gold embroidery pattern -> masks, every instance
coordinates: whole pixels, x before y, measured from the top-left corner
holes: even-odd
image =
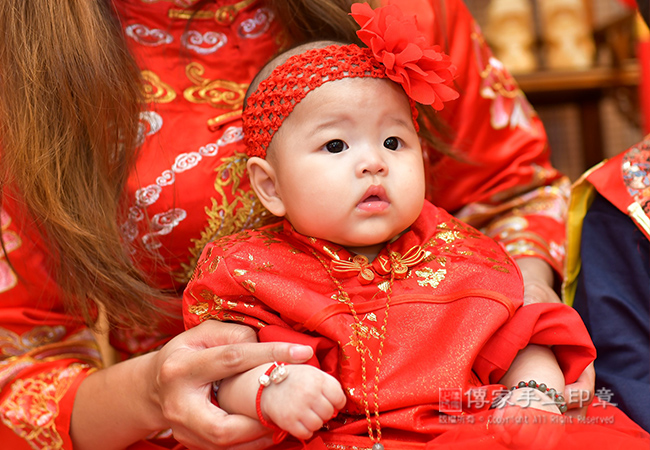
[[[241,282],[241,285],[250,292],[254,294],[256,290],[256,285],[253,281],[249,280],[245,280]]]
[[[564,244],[546,240],[539,234],[529,231],[528,221],[525,217],[515,216],[508,216],[490,225],[486,231],[487,235],[500,241],[506,248],[510,255],[524,255],[537,256],[559,262],[563,261],[565,256],[565,249]],[[547,215],[545,211],[540,214]]]
[[[229,25],[233,23],[239,13],[253,4],[258,0],[243,0],[235,4],[221,6],[215,11],[202,11],[184,10],[170,9],[168,15],[170,18],[187,20],[192,19],[214,19],[219,25]],[[146,2],[153,2],[158,0],[142,0]],[[188,6],[194,3],[193,1],[188,1]]]
[[[198,299],[193,292],[190,292],[196,303],[188,308],[189,313],[199,316],[203,320],[207,320],[213,318],[220,320],[219,314],[227,310],[237,309],[238,303],[234,301],[226,301],[210,290],[204,289],[199,292],[199,295],[204,301]],[[224,316],[231,317],[230,313],[224,313]],[[249,307],[250,305],[244,303],[243,307]]]
[[[233,81],[217,79],[211,80],[203,77],[205,69],[202,65],[196,62],[192,62],[186,66],[186,77],[195,85],[184,90],[183,95],[186,100],[192,103],[205,103],[215,108],[231,110],[237,110],[230,113],[212,118],[208,121],[208,125],[213,127],[223,122],[227,119],[240,114],[241,112],[246,91],[249,85],[246,83],[238,83]]]
[[[505,241],[504,244],[507,251],[512,255],[523,255],[544,257],[548,258],[549,256],[553,259],[563,259],[565,252],[565,247],[552,241],[549,245],[539,241],[539,236],[531,233],[523,233],[519,235],[512,236],[512,240]]]
[[[471,35],[476,60],[482,81],[479,90],[481,97],[489,100],[492,104],[490,109],[491,119],[491,124],[494,129],[502,129],[508,126],[512,128],[518,127],[532,132],[532,121],[536,114],[514,79],[499,61],[494,58],[490,49],[487,45],[478,25],[474,22],[474,30]]]
[[[193,5],[199,1],[200,0],[141,0],[141,2],[146,3],[156,3],[162,1],[175,4],[175,5],[183,7],[188,7]]]
[[[215,117],[211,118],[207,121],[208,125],[212,130],[218,127],[222,124],[230,121],[241,116],[243,110],[239,109],[238,110],[219,115]]]
[[[208,303],[202,302],[189,306],[188,311],[190,314],[194,314],[200,316],[202,316],[208,312],[209,308],[209,307]]]
[[[5,425],[26,441],[34,450],[55,450],[63,448],[63,440],[55,426],[55,421],[59,413],[58,405],[70,386],[79,374],[91,366],[83,364],[74,364],[64,368],[58,368],[50,372],[39,374],[32,378],[18,380],[14,383],[10,394],[0,406],[0,418]]]
[[[144,96],[147,103],[153,102],[158,103],[168,103],[172,101],[176,98],[176,93],[172,87],[162,81],[158,75],[151,71],[147,70],[142,70],[141,74],[144,81],[143,88]]]
[[[3,360],[9,357],[19,356],[44,345],[51,344],[59,341],[66,335],[66,327],[60,325],[52,327],[46,326],[36,327],[20,336],[16,333],[0,327],[0,359]]]
[[[194,247],[190,249],[190,259],[188,263],[182,265],[183,271],[174,275],[181,282],[188,282],[199,256],[206,245],[217,238],[233,234],[245,228],[257,228],[276,219],[263,207],[251,189],[247,191],[240,188],[241,179],[245,176],[246,156],[242,153],[236,153],[231,157],[225,158],[220,166],[215,169],[217,174],[214,186],[217,195],[212,200],[212,206],[206,212],[208,219],[208,225],[201,233],[199,239],[192,239]],[[243,233],[240,238],[245,239],[247,234]],[[221,204],[216,200],[221,198]],[[229,200],[232,196],[233,200]]]
[[[18,373],[27,368],[41,362],[53,361],[70,358],[80,360],[92,367],[101,367],[101,354],[90,330],[85,329],[61,341],[66,332],[64,326],[41,326],[37,327],[21,335],[0,327],[0,389],[8,384]]]
[[[446,269],[439,269],[436,271],[429,267],[426,267],[422,269],[415,272],[418,277],[422,278],[422,280],[418,280],[418,285],[423,286],[421,287],[429,286],[433,288],[437,288],[440,282],[444,280],[447,272]]]
[[[382,292],[387,293],[389,288],[390,288],[390,281],[386,280],[387,281],[383,281],[377,284],[377,288],[382,291]]]
[[[480,246],[473,246],[466,241],[470,240],[483,239],[483,235],[470,226],[454,218],[449,221],[438,224],[435,236],[426,243],[425,247],[436,247],[438,256],[433,259],[444,268],[449,262],[448,256],[467,258],[481,258],[486,266],[498,272],[509,273],[509,268],[512,264],[507,254],[494,248],[487,249]],[[420,271],[417,275],[425,279],[417,281],[421,286],[429,285],[435,288],[444,278],[446,270],[440,269],[434,278],[432,268],[430,273]]]
[[[436,239],[440,239],[449,244],[453,242],[461,237],[458,232],[459,231],[443,230],[445,231],[439,231],[436,235]]]
[[[326,448],[332,450],[370,450],[373,448],[369,447],[362,447],[355,445],[354,446],[339,444],[331,444],[325,443]]]

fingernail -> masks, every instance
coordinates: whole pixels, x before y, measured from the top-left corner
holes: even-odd
[[[312,357],[313,353],[312,347],[300,345],[295,345],[290,348],[290,355],[294,360],[298,360],[302,361],[307,360]]]

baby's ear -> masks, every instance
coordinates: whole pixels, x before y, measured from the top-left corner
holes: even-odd
[[[276,174],[274,169],[267,160],[257,157],[251,157],[247,163],[247,168],[250,181],[253,189],[264,206],[275,216],[282,217],[287,213],[283,202],[279,196],[276,189]]]

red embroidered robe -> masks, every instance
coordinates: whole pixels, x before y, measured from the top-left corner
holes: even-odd
[[[219,239],[206,247],[184,295],[184,317],[187,328],[209,319],[243,323],[257,329],[260,340],[301,342],[315,347],[314,364],[340,380],[348,396],[347,407],[329,426],[331,434],[366,434],[367,425],[364,413],[361,351],[366,359],[367,391],[372,393],[379,345],[383,341],[379,379],[380,419],[384,437],[399,439],[428,441],[449,429],[438,420],[442,391],[458,389],[464,393],[471,388],[497,383],[509,367],[517,352],[528,344],[551,345],[568,382],[573,382],[596,355],[579,315],[570,307],[559,304],[539,304],[523,307],[523,283],[516,265],[497,243],[427,202],[420,217],[403,236],[382,250],[372,264],[365,265],[340,246],[296,233],[287,221],[254,231],[246,231]],[[397,271],[391,283],[390,253],[398,252],[397,262],[409,267],[403,279]],[[492,400],[488,395],[482,405],[465,405],[464,411],[488,408]],[[371,447],[366,436],[357,444]],[[423,253],[419,263],[414,255]]]

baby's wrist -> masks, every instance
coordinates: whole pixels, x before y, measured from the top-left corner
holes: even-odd
[[[269,400],[269,389],[273,388],[275,384],[279,384],[285,380],[289,374],[288,369],[283,363],[274,362],[266,368],[265,372],[258,377],[259,386],[256,397],[256,410],[258,418],[263,425],[268,428],[274,430],[273,443],[279,443],[286,437],[287,433],[276,425],[273,421],[269,420],[272,416],[269,412],[269,405],[273,405]],[[265,401],[262,400],[264,396]]]

